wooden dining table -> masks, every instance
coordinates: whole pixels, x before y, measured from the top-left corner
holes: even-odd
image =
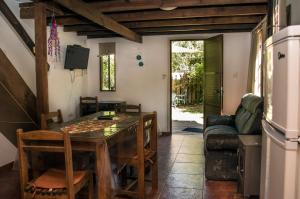
[[[124,113],[116,114],[113,112],[99,112],[94,114],[78,118],[71,121],[60,124],[56,124],[50,127],[50,130],[69,132],[71,140],[72,150],[77,151],[85,151],[94,152],[95,156],[95,171],[97,178],[97,195],[98,199],[102,199],[111,198],[113,190],[112,174],[109,155],[109,148],[115,146],[119,142],[121,142],[124,138],[132,136],[136,131],[139,124],[140,114],[134,113]]]

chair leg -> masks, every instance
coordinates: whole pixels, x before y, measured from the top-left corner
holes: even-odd
[[[158,190],[158,170],[157,161],[157,157],[155,157],[154,160],[153,164],[151,165],[152,183],[152,191],[155,192]]]
[[[140,167],[138,169],[138,191],[139,199],[144,199],[145,197],[145,171],[144,166]]]
[[[93,185],[94,187],[93,180],[93,176],[94,175],[90,174],[88,186],[88,199],[94,199],[94,190]]]

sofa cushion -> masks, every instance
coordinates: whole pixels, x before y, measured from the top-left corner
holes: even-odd
[[[236,112],[235,119],[235,124],[237,131],[238,129],[239,134],[253,134],[257,133],[260,129],[260,125],[262,117],[262,108],[263,102],[262,98],[259,97],[252,94],[246,94],[242,99],[241,103]]]
[[[204,137],[205,145],[206,150],[236,150],[238,147],[238,134],[237,130],[233,127],[225,125],[214,125],[216,126],[211,126],[206,128],[204,133]]]
[[[207,118],[206,127],[217,125],[227,125],[232,126],[236,125],[234,123],[235,119],[234,121],[234,116],[230,115],[209,115]]]

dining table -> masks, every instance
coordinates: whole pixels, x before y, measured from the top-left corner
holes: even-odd
[[[137,128],[139,124],[141,114],[137,113],[118,113],[107,111],[109,112],[99,112],[59,124],[55,124],[50,127],[50,130],[59,131],[70,133],[71,143],[73,151],[83,151],[94,152],[95,158],[95,167],[94,165],[97,180],[96,191],[98,199],[107,199],[112,197],[113,193],[114,185],[109,153],[109,149],[128,137],[130,137],[137,132]]]

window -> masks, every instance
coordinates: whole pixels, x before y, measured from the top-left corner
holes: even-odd
[[[115,43],[101,43],[99,44],[100,60],[100,91],[116,91],[116,71],[115,52]]]

